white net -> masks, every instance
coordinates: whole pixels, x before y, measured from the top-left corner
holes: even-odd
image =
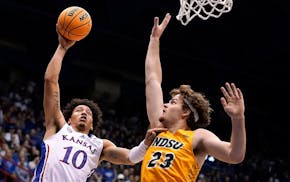
[[[220,17],[223,13],[229,12],[232,8],[233,2],[232,0],[180,0],[180,7],[178,15],[176,17],[183,25],[187,25],[193,18],[198,17],[204,20],[206,20],[211,17],[215,17],[216,18]]]

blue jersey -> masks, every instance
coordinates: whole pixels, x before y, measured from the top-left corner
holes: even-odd
[[[34,182],[42,181],[43,182],[67,181],[74,182],[85,182],[98,166],[101,153],[103,149],[103,140],[98,138],[93,135],[89,136],[85,134],[74,131],[72,127],[66,124],[56,134],[50,137],[43,141],[42,145],[40,162],[34,172],[34,176],[32,180]]]

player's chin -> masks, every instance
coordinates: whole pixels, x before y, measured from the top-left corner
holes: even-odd
[[[164,122],[165,119],[162,115],[159,119],[159,120],[161,123]]]
[[[158,129],[159,128],[166,128],[166,121],[164,117],[162,115],[159,119]]]
[[[86,128],[86,124],[84,122],[80,122],[78,125],[79,128],[81,129],[85,129]]]

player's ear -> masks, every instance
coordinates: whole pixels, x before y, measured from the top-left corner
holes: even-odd
[[[70,117],[67,123],[70,125],[71,124],[71,120]]]
[[[183,109],[183,111],[182,116],[185,117],[189,117],[189,116],[191,113],[190,109]]]
[[[93,123],[92,121],[90,131],[93,131],[94,129]]]

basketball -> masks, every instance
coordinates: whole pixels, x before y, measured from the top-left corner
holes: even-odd
[[[78,41],[83,39],[89,34],[91,30],[92,24],[91,16],[90,15],[84,8],[76,6],[72,6],[65,9],[59,14],[57,22],[57,29],[60,34],[64,37],[70,40]]]

